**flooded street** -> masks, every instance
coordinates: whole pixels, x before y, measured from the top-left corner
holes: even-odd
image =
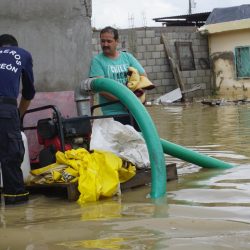
[[[80,206],[74,202],[70,202],[57,197],[47,197],[43,195],[31,195],[29,204],[9,207],[0,207],[0,250],[36,250],[121,249],[146,249],[197,250],[216,249],[220,250],[229,249],[250,249],[250,109],[250,105],[239,105],[211,106],[196,103],[192,104],[163,106],[153,106],[148,109],[155,123],[161,138],[232,164],[235,168],[224,170],[202,168],[166,155],[167,163],[176,162],[178,169],[179,180],[167,182],[167,196],[161,199],[155,200],[149,199],[150,187],[139,188],[123,193],[121,197],[101,201]]]

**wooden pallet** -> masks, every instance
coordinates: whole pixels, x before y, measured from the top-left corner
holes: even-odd
[[[26,187],[30,192],[32,194],[37,193],[44,194],[50,196],[57,196],[59,195],[65,197],[70,201],[75,201],[79,198],[78,183],[76,182],[74,183],[63,183],[41,184],[27,184]],[[121,190],[123,191],[142,186],[149,184],[151,181],[151,169],[145,170],[138,169],[135,176],[133,178],[126,182],[121,184]],[[172,163],[173,164],[167,164],[166,168],[167,172],[167,181],[175,180],[178,179],[176,164]]]

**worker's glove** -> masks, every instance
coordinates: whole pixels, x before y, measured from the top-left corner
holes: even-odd
[[[136,87],[140,80],[140,76],[138,70],[132,67],[129,67],[128,70],[128,78],[127,87],[132,91],[133,91],[137,88]]]

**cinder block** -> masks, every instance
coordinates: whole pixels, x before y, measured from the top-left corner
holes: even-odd
[[[155,37],[155,31],[153,30],[146,30],[146,38],[151,38]]]
[[[152,52],[152,58],[156,58],[154,59],[158,58],[161,58],[161,53],[157,51],[158,52]]]

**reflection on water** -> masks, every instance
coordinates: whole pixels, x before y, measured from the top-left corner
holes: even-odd
[[[27,250],[68,249],[174,249],[250,249],[250,121],[250,106],[246,105],[217,106],[213,107],[195,104],[188,105],[156,106],[148,108],[159,132],[160,137],[199,152],[226,161],[236,166],[231,169],[223,170],[202,168],[167,155],[165,160],[177,163],[179,180],[167,183],[168,196],[158,200],[147,199],[147,195],[150,191],[150,186],[136,189],[123,193],[121,199],[115,198],[80,206],[57,197],[46,197],[42,195],[33,195],[27,205],[8,207],[0,207],[0,250],[23,249]]]

